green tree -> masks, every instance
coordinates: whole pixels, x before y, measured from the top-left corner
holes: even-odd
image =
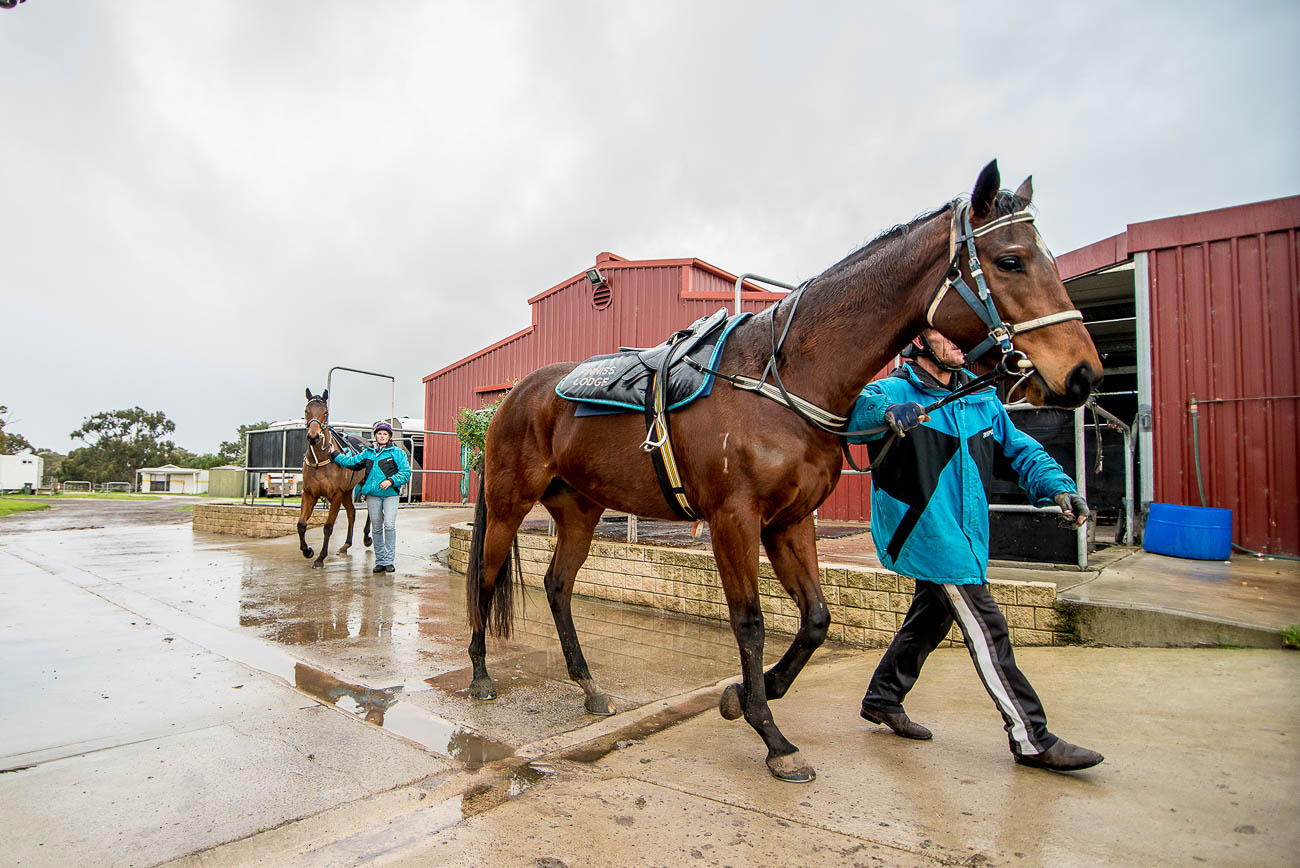
[[[26,450],[35,452],[35,448],[26,438],[19,434],[9,432],[5,430],[10,420],[8,419],[9,411],[8,407],[0,404],[0,454],[11,455]]]
[[[230,464],[242,467],[245,466],[246,434],[250,431],[269,428],[270,422],[256,422],[239,426],[235,438],[231,441],[225,441],[220,444],[216,453],[220,460],[217,464]]]
[[[165,462],[188,468],[211,469],[224,463],[220,455],[214,453],[196,454],[182,447],[177,447],[167,455]]]
[[[62,479],[86,479],[93,482],[124,481],[134,483],[137,468],[163,464],[178,447],[165,436],[175,431],[175,424],[160,411],[147,411],[137,406],[126,410],[104,411],[89,417],[68,436],[84,441],[88,446],[73,450],[59,471]]]

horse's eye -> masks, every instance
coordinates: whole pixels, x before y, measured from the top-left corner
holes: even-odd
[[[1005,272],[1016,272],[1024,270],[1024,265],[1022,259],[1017,256],[1005,256],[1000,258],[995,262],[998,269]]]

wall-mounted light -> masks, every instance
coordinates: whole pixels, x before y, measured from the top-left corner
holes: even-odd
[[[586,276],[593,287],[599,287],[604,285],[608,282],[606,279],[597,268],[594,268],[586,271]]]

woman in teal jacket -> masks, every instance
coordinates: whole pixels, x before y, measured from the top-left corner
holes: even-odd
[[[1090,514],[1074,483],[1035,439],[1017,430],[992,388],[972,393],[927,413],[923,410],[969,380],[963,352],[934,329],[926,329],[905,352],[910,359],[889,377],[867,385],[856,403],[848,423],[850,431],[886,426],[885,433],[852,440],[867,443],[873,462],[881,453],[887,432],[898,437],[873,471],[871,531],[882,564],[916,580],[910,608],[876,669],[861,707],[861,717],[911,739],[930,739],[933,733],[908,718],[902,704],[927,658],[957,622],[981,680],[1002,716],[1016,762],[1061,772],[1087,768],[1103,761],[1102,754],[1066,742],[1049,731],[1039,698],[1015,662],[1006,621],[987,587],[989,522],[988,495],[995,468],[1011,472],[1036,506],[1056,503],[1067,518],[1080,527]]]
[[[335,463],[350,469],[368,462],[369,471],[361,487],[361,493],[365,496],[374,543],[375,561],[373,572],[395,572],[394,562],[396,539],[395,523],[401,487],[411,478],[410,463],[405,451],[392,442],[393,431],[389,422],[379,421],[373,427],[374,445],[359,453],[342,454],[332,447],[332,456]]]

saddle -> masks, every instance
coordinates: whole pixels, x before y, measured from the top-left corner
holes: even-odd
[[[726,338],[735,327],[753,314],[746,313],[730,318],[725,307],[675,333],[664,343],[648,349],[621,348],[617,353],[595,356],[579,364],[556,385],[557,396],[577,403],[576,415],[583,416],[646,410],[652,402],[650,387],[657,374],[666,371],[665,410],[676,410],[710,392],[715,377],[711,372],[720,356]]]
[[[343,433],[331,427],[328,429],[334,443],[338,446],[340,450],[349,453],[358,453],[367,448],[365,442],[358,436]]]
[[[730,331],[753,314],[745,313],[731,318],[724,308],[673,334],[665,343],[645,350],[623,349],[617,353],[593,357],[580,364],[557,384],[555,392],[561,397],[578,403],[575,416],[644,411],[648,432],[641,449],[650,452],[658,480],[669,506],[684,520],[699,520],[688,500],[677,468],[670,437],[669,412],[710,393],[715,377],[714,369]]]

